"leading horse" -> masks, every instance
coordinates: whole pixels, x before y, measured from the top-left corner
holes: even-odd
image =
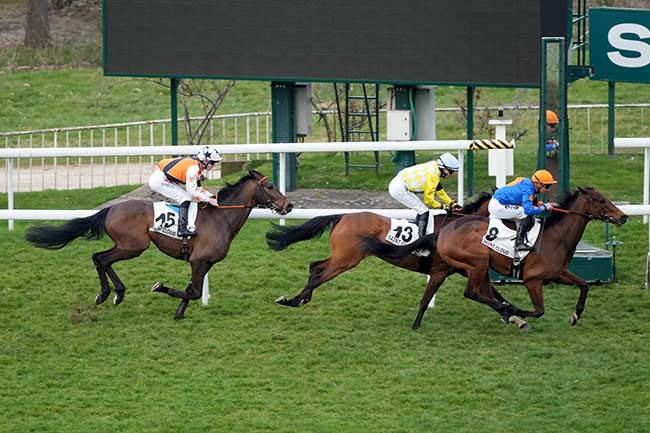
[[[489,268],[508,276],[512,267],[512,259],[494,251],[481,242],[488,228],[488,218],[468,216],[442,228],[439,233],[426,236],[409,245],[398,247],[379,242],[371,237],[364,238],[363,246],[368,252],[386,260],[397,260],[418,248],[427,248],[435,252],[431,257],[428,270],[430,277],[413,328],[419,327],[427,304],[447,277],[457,272],[469,279],[463,296],[489,306],[499,313],[506,324],[515,316],[537,318],[544,315],[543,285],[551,281],[579,286],[580,293],[575,312],[570,320],[572,325],[576,325],[583,311],[589,288],[583,279],[570,272],[567,268],[588,223],[593,220],[600,220],[622,226],[627,220],[627,216],[604,195],[592,187],[584,187],[572,192],[564,192],[559,199],[560,207],[547,220],[534,248],[521,263],[521,275],[534,308],[533,312],[522,310],[511,304],[490,285]],[[527,323],[519,321],[520,328],[527,328]]]
[[[308,281],[302,292],[291,299],[281,296],[276,301],[279,305],[297,307],[310,302],[314,289],[344,272],[355,267],[365,258],[372,255],[364,251],[361,244],[363,237],[370,236],[380,241],[385,239],[391,228],[391,219],[372,212],[358,212],[360,213],[339,214],[315,217],[298,226],[284,226],[274,225],[274,230],[266,234],[268,246],[276,251],[283,250],[294,243],[320,237],[326,229],[330,228],[330,244],[331,254],[329,258],[310,263]],[[488,192],[480,192],[474,200],[464,206],[460,211],[434,216],[434,231],[452,221],[470,214],[488,215],[487,206],[491,197]],[[428,258],[410,254],[403,257],[385,260],[396,266],[418,272],[428,263]]]
[[[152,202],[141,200],[128,200],[103,209],[89,217],[73,219],[60,226],[37,226],[29,228],[26,233],[26,239],[35,246],[50,249],[60,249],[75,239],[81,237],[92,240],[101,239],[106,233],[115,243],[111,249],[93,254],[92,259],[99,277],[101,290],[95,301],[98,305],[106,300],[111,290],[108,279],[113,282],[115,290],[114,305],[123,301],[126,288],[112,267],[115,262],[135,258],[144,252],[152,242],[164,253],[176,259],[183,259],[182,240],[149,230],[154,226],[154,206]],[[283,215],[289,213],[293,206],[268,178],[255,170],[251,170],[238,181],[220,190],[218,196],[219,207],[208,206],[199,212],[196,223],[198,234],[189,240],[187,259],[191,265],[192,277],[185,291],[179,291],[156,283],[151,291],[166,293],[171,297],[181,298],[181,302],[175,314],[175,319],[182,319],[190,300],[196,300],[201,297],[203,280],[206,274],[213,265],[226,257],[232,241],[246,221],[253,207],[264,207]]]

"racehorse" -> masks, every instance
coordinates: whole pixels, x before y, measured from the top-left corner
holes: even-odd
[[[525,322],[513,316],[538,318],[544,314],[543,284],[553,281],[563,284],[577,285],[581,291],[571,321],[572,325],[576,325],[583,311],[588,292],[588,286],[585,281],[566,269],[589,221],[598,220],[614,223],[618,226],[624,225],[628,217],[604,195],[590,186],[561,194],[559,199],[560,205],[550,217],[545,220],[543,229],[535,244],[535,249],[529,253],[521,263],[521,275],[535,311],[521,310],[510,303],[490,285],[489,268],[508,276],[512,266],[512,259],[494,251],[481,242],[488,228],[488,217],[468,216],[444,227],[437,233],[425,236],[411,244],[399,247],[380,242],[371,236],[363,239],[363,248],[370,254],[374,254],[385,260],[398,260],[419,248],[430,249],[436,253],[431,255],[428,271],[430,278],[420,304],[420,309],[413,325],[414,330],[419,327],[427,305],[447,276],[457,272],[469,278],[463,296],[489,306],[500,314],[504,322],[518,321],[520,329],[529,327]]]
[[[128,200],[103,209],[91,216],[69,220],[62,226],[38,226],[27,229],[26,239],[35,246],[50,249],[60,249],[75,239],[81,237],[92,240],[101,239],[106,233],[115,243],[111,249],[93,254],[92,258],[100,280],[101,291],[95,300],[96,304],[102,304],[111,292],[108,277],[113,282],[115,289],[114,305],[123,301],[126,288],[111,266],[116,262],[137,257],[148,248],[151,241],[166,255],[183,260],[182,240],[149,230],[154,226],[154,203],[143,200]],[[191,300],[198,300],[201,296],[204,276],[214,264],[225,258],[231,243],[245,222],[253,207],[264,207],[283,215],[289,213],[293,206],[268,178],[255,170],[251,170],[238,181],[220,190],[218,196],[219,207],[208,206],[199,212],[196,223],[198,234],[188,241],[187,257],[192,271],[191,280],[185,291],[179,291],[156,283],[151,291],[166,293],[171,297],[181,298],[181,302],[175,314],[175,320],[183,319],[185,310]]]
[[[283,250],[294,243],[320,237],[327,228],[331,228],[330,237],[331,256],[325,260],[315,261],[310,264],[307,284],[299,294],[291,299],[281,296],[276,301],[279,305],[297,307],[310,302],[313,290],[344,272],[355,267],[365,258],[371,255],[361,248],[362,237],[369,236],[379,240],[384,240],[391,229],[391,219],[371,212],[358,212],[360,213],[339,214],[315,217],[298,226],[284,226],[274,225],[274,230],[266,234],[268,245],[275,251]],[[473,214],[488,215],[487,205],[492,195],[483,191],[471,202],[465,205],[460,211],[434,216],[434,230],[465,215]],[[418,272],[427,262],[427,258],[411,254],[401,258],[385,260],[396,266]]]

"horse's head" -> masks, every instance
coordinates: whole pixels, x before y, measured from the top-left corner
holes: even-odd
[[[592,187],[587,187],[583,188],[578,188],[579,193],[586,197],[587,201],[587,204],[585,212],[590,218],[613,223],[619,226],[623,225],[627,220],[627,215],[623,212],[603,194]]]
[[[255,170],[250,170],[249,175],[253,180],[257,182],[257,187],[254,196],[255,202],[259,205],[269,209],[281,215],[285,215],[292,211],[293,205],[288,200],[286,196],[282,194],[268,178]]]

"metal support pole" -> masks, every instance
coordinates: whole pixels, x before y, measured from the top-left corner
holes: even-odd
[[[294,120],[295,116],[294,100],[295,83],[291,82],[272,82],[271,86],[272,94],[272,139],[274,143],[296,143],[295,124]],[[285,185],[286,191],[294,191],[296,187],[297,170],[295,153],[287,153],[279,154],[275,153],[273,156],[273,179],[276,180],[286,175],[286,181]],[[279,157],[286,160],[282,162],[285,168],[280,168]],[[283,170],[281,176],[279,170]]]
[[[473,100],[475,92],[475,86],[468,86],[467,89],[467,128],[467,138],[471,140],[474,138],[473,132],[474,124],[474,102]],[[474,151],[470,150],[467,153],[467,169],[466,173],[467,179],[467,190],[468,196],[472,196],[474,188]]]
[[[13,181],[13,159],[9,157],[6,161],[7,167],[7,183],[8,205],[8,210],[14,210],[14,204]],[[8,223],[8,229],[13,232],[14,226],[14,220],[9,218]]]
[[[608,81],[608,154],[610,158],[613,158],[615,153],[614,150],[615,124],[615,81]]]
[[[178,78],[170,78],[170,93],[171,115],[171,145],[178,145],[178,123],[177,104],[178,82]]]

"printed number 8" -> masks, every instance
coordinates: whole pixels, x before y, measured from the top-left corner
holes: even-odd
[[[495,241],[493,240],[497,238],[499,232],[498,228],[494,227],[492,227],[488,230],[488,234],[484,237],[489,241]]]

